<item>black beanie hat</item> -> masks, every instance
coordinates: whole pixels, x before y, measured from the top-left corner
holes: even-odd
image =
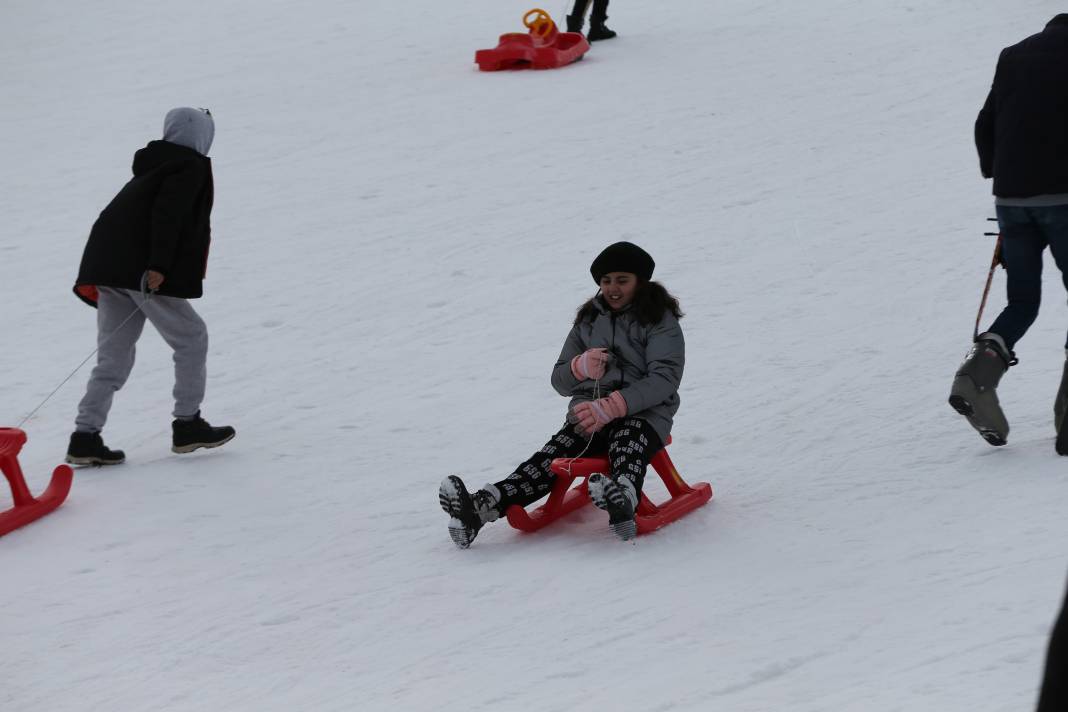
[[[627,272],[635,274],[640,280],[647,281],[651,279],[655,265],[653,258],[644,250],[633,243],[622,241],[613,244],[604,249],[595,259],[591,266],[590,271],[595,283],[599,284],[605,274],[613,272]]]

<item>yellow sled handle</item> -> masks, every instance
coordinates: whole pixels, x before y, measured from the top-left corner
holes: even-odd
[[[533,34],[542,38],[547,38],[557,28],[550,15],[545,11],[539,8],[535,8],[528,11],[523,17],[523,23]]]

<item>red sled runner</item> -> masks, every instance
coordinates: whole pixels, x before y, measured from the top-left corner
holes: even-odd
[[[15,428],[0,428],[0,467],[10,486],[14,502],[14,507],[0,513],[0,536],[1,536],[44,516],[59,507],[65,500],[71,488],[73,472],[69,466],[61,465],[55,468],[50,484],[40,498],[34,498],[29,491],[18,462],[17,456],[27,439],[25,432]]]
[[[610,472],[607,456],[577,458],[557,458],[552,461],[551,470],[557,477],[546,503],[530,512],[519,506],[510,506],[505,514],[513,528],[532,533],[591,502],[588,492],[588,476],[595,473],[606,473]],[[681,477],[669,457],[665,447],[655,454],[650,464],[663,481],[672,497],[660,505],[654,504],[643,492],[635,516],[638,534],[652,532],[678,519],[708,502],[714,496],[710,484],[703,482],[690,486]],[[579,478],[583,480],[576,488],[571,488],[574,480]]]
[[[538,69],[558,68],[579,60],[591,47],[581,32],[559,32],[553,20],[545,11],[537,8],[529,11],[524,15],[523,22],[530,34],[510,33],[501,35],[497,48],[476,51],[475,60],[481,71],[492,71],[529,68]]]

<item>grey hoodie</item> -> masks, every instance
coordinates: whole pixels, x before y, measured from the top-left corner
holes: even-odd
[[[644,326],[640,324],[629,307],[615,313],[598,298],[594,301],[598,311],[593,321],[585,321],[573,327],[566,340],[551,377],[552,386],[559,394],[572,397],[570,408],[579,402],[593,399],[597,395],[594,380],[577,381],[570,368],[571,359],[590,348],[605,347],[614,358],[599,384],[599,397],[606,397],[614,390],[619,390],[627,404],[628,415],[644,419],[655,429],[662,442],[666,442],[680,401],[678,392],[685,361],[685,343],[679,323],[671,312],[666,312],[659,324]]]
[[[181,107],[170,110],[165,117],[164,126],[163,140],[195,150],[202,155],[207,156],[213,141],[215,129],[213,119],[210,114],[203,110],[187,107]]]

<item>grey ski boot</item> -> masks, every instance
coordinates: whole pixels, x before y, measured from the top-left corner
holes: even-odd
[[[1054,404],[1055,426],[1057,437],[1055,445],[1056,452],[1060,455],[1068,455],[1068,429],[1062,429],[1066,412],[1068,412],[1068,349],[1066,349],[1066,360],[1062,374],[1062,378]]]
[[[1006,444],[1009,431],[1009,425],[997,399],[996,388],[1001,378],[1010,366],[1016,363],[1016,359],[999,335],[989,332],[985,332],[979,336],[956,373],[948,401],[955,410],[966,417],[968,421],[990,445],[999,446]]]

